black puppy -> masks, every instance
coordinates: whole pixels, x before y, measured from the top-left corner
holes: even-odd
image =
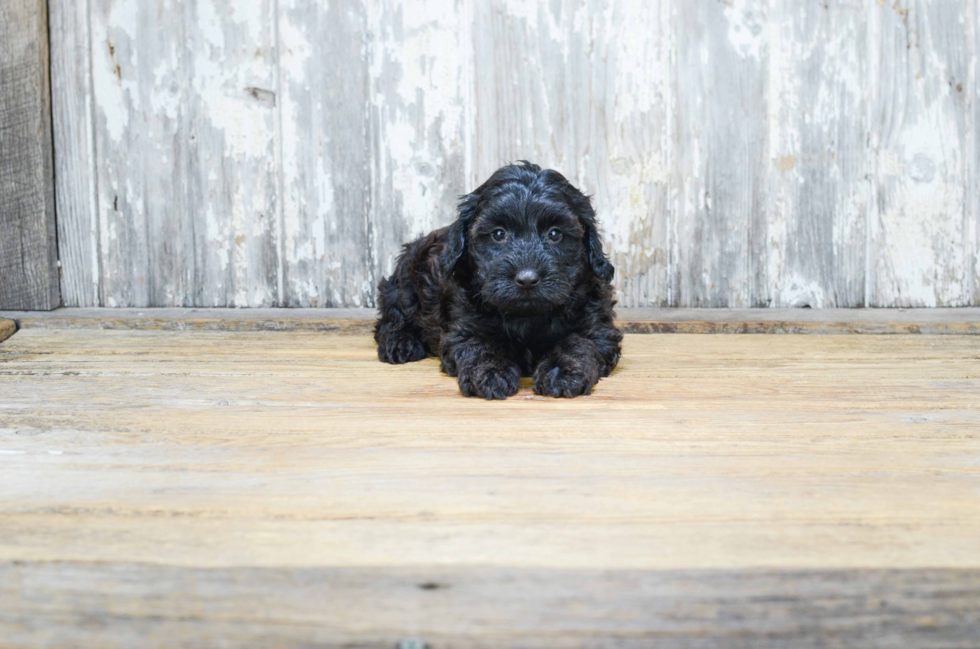
[[[457,377],[462,394],[500,400],[517,393],[521,376],[533,375],[536,394],[570,397],[591,393],[593,386],[615,368],[620,356],[621,331],[615,329],[611,280],[615,270],[603,253],[591,201],[558,173],[526,162],[499,168],[481,187],[461,200],[457,222],[406,245],[392,276],[379,282],[380,317],[374,330],[381,361],[398,364],[420,360],[433,353],[440,357],[443,371]]]

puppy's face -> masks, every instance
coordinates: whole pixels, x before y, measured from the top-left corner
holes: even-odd
[[[597,280],[609,284],[615,271],[604,255],[590,200],[557,172],[524,162],[500,168],[481,186],[462,200],[457,221],[446,232],[439,262],[446,273],[452,274],[465,262],[476,289],[484,302],[511,316],[522,317],[548,314],[565,303],[584,282]]]
[[[566,302],[574,290],[593,269],[590,264],[590,245],[599,246],[594,223],[594,214],[589,200],[555,171],[541,171],[538,167],[513,165],[500,170],[478,190],[466,198],[461,208],[460,224],[465,233],[465,247],[473,277],[483,300],[507,315],[520,317],[547,314]],[[601,263],[608,264],[599,249]]]
[[[487,190],[467,231],[468,247],[473,272],[483,300],[506,314],[519,317],[547,314],[566,302],[589,270],[587,245],[582,220],[560,190],[571,186],[557,187],[548,182],[523,183],[513,182]]]

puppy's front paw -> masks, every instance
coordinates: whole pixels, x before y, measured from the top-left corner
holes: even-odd
[[[534,390],[536,394],[553,397],[563,397],[570,398],[582,395],[589,395],[600,377],[600,368],[596,367],[594,363],[584,362],[578,359],[553,354],[539,364],[534,373]]]
[[[458,375],[457,364],[452,354],[443,352],[440,357],[441,363],[441,371],[452,377],[457,377]]]
[[[427,357],[427,353],[422,342],[412,334],[400,331],[386,334],[379,342],[378,351],[379,359],[384,362],[394,364],[402,364],[421,360]]]
[[[482,397],[488,400],[501,400],[513,395],[518,391],[520,384],[520,368],[515,364],[507,361],[496,360],[463,368],[459,367],[458,381],[461,392],[468,397]]]

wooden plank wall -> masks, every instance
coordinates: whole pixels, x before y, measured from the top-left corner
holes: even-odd
[[[53,173],[50,87],[48,71],[48,38],[46,0],[5,0],[0,7],[0,308],[47,310],[60,306],[53,187]]]
[[[218,0],[51,0],[58,196],[65,304],[75,306],[373,306],[376,281],[390,270],[400,242],[451,220],[457,196],[471,189],[503,162],[524,158],[558,169],[594,196],[614,262],[621,305],[628,306],[827,307],[980,305],[977,123],[980,115],[977,69],[979,0],[734,0],[727,2],[592,0],[523,1],[271,0],[244,4]]]

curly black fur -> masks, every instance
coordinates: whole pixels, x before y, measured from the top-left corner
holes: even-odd
[[[500,400],[517,393],[521,376],[533,376],[535,393],[555,397],[573,397],[591,392],[595,384],[614,369],[620,357],[622,334],[614,325],[612,278],[615,271],[603,253],[591,201],[558,173],[526,162],[498,169],[481,187],[461,199],[458,218],[451,226],[430,233],[405,246],[392,276],[379,282],[380,316],[374,331],[380,360],[398,365],[438,354],[444,371],[457,378],[462,394]]]

